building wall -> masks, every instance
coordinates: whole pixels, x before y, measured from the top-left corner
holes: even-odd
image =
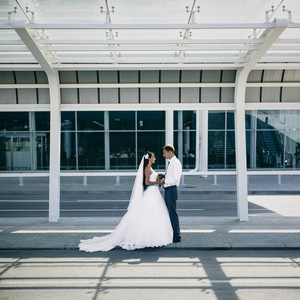
[[[205,146],[208,155],[207,168],[212,169],[235,169],[234,89],[236,72],[232,70],[179,70],[175,71],[159,70],[147,71],[60,71],[61,104],[70,106],[61,113],[61,169],[78,170],[100,170],[135,169],[140,158],[145,150],[160,151],[166,140],[166,124],[172,122],[174,144],[185,169],[193,169],[195,165],[197,138],[197,132],[202,128],[196,128],[196,110],[203,109],[208,111],[208,139]],[[278,110],[260,108],[259,103],[290,103],[300,102],[300,70],[252,70],[249,76],[246,91],[246,103],[252,104],[252,109],[246,112],[247,165],[250,169],[271,168],[299,168],[300,155],[299,110],[286,110],[284,105]],[[24,171],[45,170],[49,169],[49,137],[50,103],[47,77],[43,71],[1,71],[0,76],[0,122],[1,171]],[[168,119],[165,108],[160,109],[160,105],[175,104],[168,109],[173,110],[173,121]],[[153,104],[154,110],[136,110],[139,104]],[[164,160],[158,159],[157,163],[159,168],[164,166]],[[91,104],[98,105],[94,111],[87,111]],[[189,109],[181,110],[184,104],[191,105]],[[225,104],[231,104],[231,109],[224,109]],[[18,109],[18,105],[28,105],[23,109]],[[123,104],[122,109],[118,109],[117,104]],[[10,105],[10,112],[5,109]],[[39,112],[41,106],[44,112]],[[105,111],[101,105],[105,105]]]

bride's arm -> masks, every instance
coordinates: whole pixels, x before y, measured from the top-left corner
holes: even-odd
[[[151,170],[150,169],[146,169],[145,172],[145,181],[146,185],[150,185],[159,184],[159,181],[158,180],[154,181],[150,181]]]

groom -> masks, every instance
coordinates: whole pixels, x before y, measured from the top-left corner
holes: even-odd
[[[161,182],[164,186],[165,192],[165,199],[166,205],[168,209],[173,230],[173,243],[179,243],[181,240],[179,221],[178,215],[176,209],[176,205],[178,194],[177,187],[179,187],[182,170],[182,166],[180,162],[174,154],[175,150],[173,146],[168,144],[163,147],[163,155],[168,161],[168,163],[164,180]]]

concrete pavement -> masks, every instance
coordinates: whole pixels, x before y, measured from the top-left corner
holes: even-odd
[[[181,250],[156,249],[152,250],[124,251],[119,250],[103,253],[85,253],[74,250],[62,251],[57,250],[33,251],[0,251],[0,298],[8,300],[50,300],[54,299],[59,300],[73,299],[77,300],[112,300],[121,299],[164,300],[168,299],[177,300],[251,300],[255,299],[274,300],[292,300],[300,298],[300,262],[299,251],[291,250],[232,250],[224,251],[220,250],[208,251],[191,249]]]
[[[164,248],[171,249],[300,249],[300,217],[250,217],[249,222],[239,222],[236,218],[228,217],[181,217],[180,219],[182,234],[182,242],[177,244],[171,244]],[[109,233],[114,229],[120,220],[120,217],[104,217],[100,218],[62,218],[58,223],[49,223],[47,218],[0,218],[0,249],[42,249],[46,250],[53,249],[77,249],[78,244],[81,239],[86,239]]]

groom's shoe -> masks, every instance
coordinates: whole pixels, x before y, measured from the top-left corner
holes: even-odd
[[[181,241],[181,237],[178,237],[173,239],[173,243],[180,243]]]

